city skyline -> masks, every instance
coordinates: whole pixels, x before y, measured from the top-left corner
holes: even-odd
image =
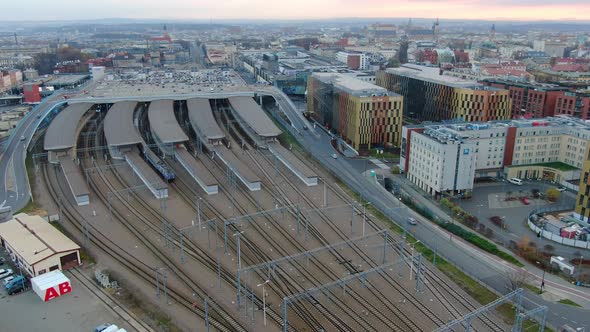
[[[516,1],[504,0],[489,2],[478,0],[454,0],[442,2],[429,0],[366,0],[361,8],[351,0],[328,0],[320,2],[309,0],[301,0],[297,2],[250,0],[234,0],[225,3],[221,6],[217,3],[206,1],[173,0],[164,2],[153,0],[132,0],[121,3],[113,0],[85,3],[82,8],[77,1],[69,0],[60,0],[56,2],[40,2],[33,0],[3,4],[3,9],[12,14],[5,21],[17,21],[22,19],[47,21],[115,18],[199,20],[248,19],[256,20],[277,19],[296,20],[346,18],[371,18],[438,17],[442,19],[486,20],[503,21],[551,21],[560,20],[581,21],[585,19],[579,14],[590,10],[590,2],[578,0],[552,1],[541,0],[537,1]],[[27,8],[26,13],[20,10],[23,6]]]

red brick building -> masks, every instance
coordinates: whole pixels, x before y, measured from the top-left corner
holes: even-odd
[[[585,120],[589,120],[590,106],[590,92],[580,93],[569,92],[565,92],[560,96],[556,99],[556,104],[555,115],[568,115]]]

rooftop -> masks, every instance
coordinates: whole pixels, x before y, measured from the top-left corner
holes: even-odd
[[[225,137],[224,133],[222,132],[213,116],[211,107],[209,103],[209,99],[203,98],[193,98],[187,100],[187,106],[189,119],[193,128],[210,140],[214,140],[221,139]]]
[[[170,144],[188,141],[189,139],[183,131],[178,123],[174,113],[174,100],[155,100],[150,103],[148,111],[148,115],[150,126],[154,135],[155,135],[162,144]]]
[[[75,74],[71,75],[59,75],[57,76],[45,83],[45,85],[52,86],[65,86],[77,84],[79,82],[89,77],[89,75],[81,74]]]
[[[452,76],[441,74],[441,69],[437,67],[432,67],[410,64],[406,64],[397,68],[390,68],[386,69],[386,72],[417,79],[450,86],[460,88],[466,88],[488,90],[500,90],[492,87],[486,87],[474,81]]]
[[[79,122],[83,116],[94,104],[89,103],[77,103],[73,104],[70,104],[57,115],[51,122],[45,134],[44,149],[47,150],[55,150],[68,149],[74,147],[76,143],[76,134]]]
[[[281,131],[274,123],[254,100],[252,97],[230,97],[229,101],[232,107],[238,115],[249,127],[253,129],[256,134],[263,137],[274,137],[280,135]]]
[[[355,95],[366,96],[370,95],[389,96],[395,96],[396,94],[384,88],[368,82],[359,79],[349,75],[332,73],[313,73],[313,77],[327,84],[331,84],[338,88]]]
[[[79,246],[42,218],[39,216],[32,216],[23,213],[15,215],[12,219],[7,222],[0,224],[0,236],[13,247],[18,254],[29,264],[33,264],[49,257],[56,253],[79,249]]]
[[[123,102],[118,102],[112,105],[107,114],[104,121],[104,130],[108,145],[114,146],[129,145],[136,144],[142,142],[142,138],[141,137],[135,128],[133,121],[133,117],[137,102],[131,101],[121,101]]]

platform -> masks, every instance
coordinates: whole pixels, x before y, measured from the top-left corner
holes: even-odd
[[[148,188],[153,195],[158,199],[168,198],[168,190],[167,186],[164,182],[159,176],[147,163],[138,152],[135,151],[125,152],[124,157],[127,162],[131,167],[135,173],[143,182]]]
[[[201,161],[194,157],[183,147],[178,147],[175,151],[175,157],[197,183],[208,195],[217,194],[218,192],[218,186],[217,182],[210,173],[209,171]]]
[[[87,205],[89,204],[89,190],[87,184],[84,180],[81,169],[74,162],[70,156],[65,155],[57,158],[61,167],[69,187],[75,199],[78,206]]]
[[[193,98],[187,100],[187,108],[189,120],[193,128],[198,135],[204,137],[210,143],[223,139],[225,136],[215,119],[212,113],[212,110],[208,99],[204,98]]]
[[[281,134],[281,131],[268,116],[260,106],[250,97],[239,96],[237,97],[232,97],[228,98],[230,104],[234,112],[234,116],[237,116],[238,120],[246,125],[253,130],[255,134],[263,138],[272,138]]]
[[[79,123],[84,115],[93,105],[92,103],[77,103],[69,105],[59,113],[57,115],[51,122],[45,134],[44,145],[44,149],[49,151],[62,150],[66,150],[74,147],[77,141],[77,132]]]
[[[179,143],[188,141],[189,139],[180,126],[174,114],[174,100],[155,100],[150,103],[148,110],[148,117],[151,130],[154,137],[158,142],[165,145]]]
[[[233,151],[228,149],[222,145],[215,149],[215,153],[216,157],[220,159],[229,169],[231,169],[238,179],[251,191],[257,191],[261,189],[261,184],[260,180],[248,166],[244,164],[241,160],[237,158]]]
[[[277,143],[269,144],[268,149],[279,161],[308,186],[314,186],[318,184],[318,179],[317,174],[304,164],[289,151],[281,145]]]

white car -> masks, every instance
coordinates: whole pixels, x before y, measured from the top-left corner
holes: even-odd
[[[521,179],[517,178],[511,178],[507,180],[509,181],[507,182],[513,183],[511,184],[519,185],[519,186],[523,184],[523,181]]]
[[[557,188],[556,188],[559,192],[563,192],[566,191],[566,188],[562,186]]]
[[[15,278],[14,276],[11,276],[7,277],[2,280],[2,283],[5,287],[6,285],[7,284]]]
[[[0,278],[5,278],[12,275],[13,273],[12,269],[0,269]]]
[[[415,218],[409,217],[408,219],[408,223],[411,225],[417,225],[417,222]]]
[[[333,155],[332,153],[332,157],[333,159],[337,159],[338,157],[338,156],[335,152]]]

